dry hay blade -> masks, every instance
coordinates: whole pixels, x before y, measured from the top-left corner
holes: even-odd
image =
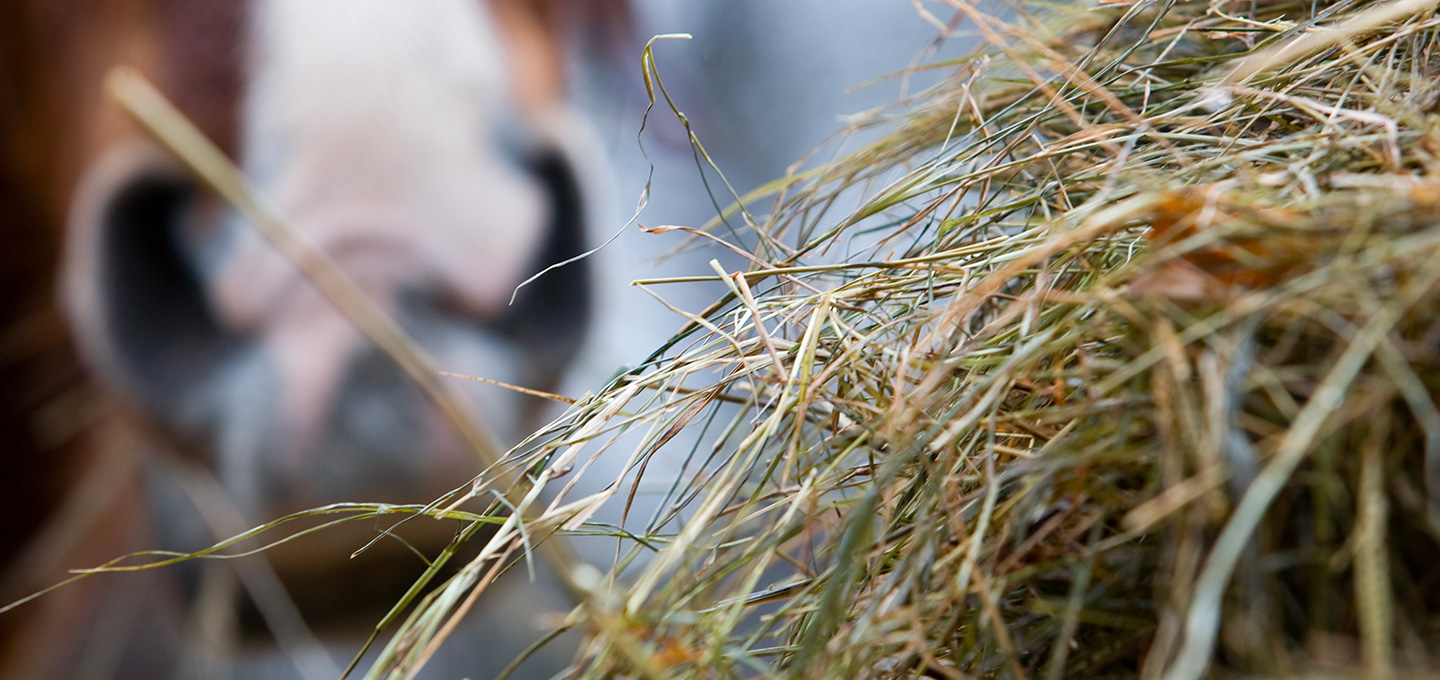
[[[959,24],[976,27],[984,48],[905,108],[857,124],[890,126],[891,133],[824,167],[776,183],[773,214],[752,226],[755,258],[748,272],[720,272],[731,291],[642,366],[619,376],[609,392],[578,401],[537,454],[571,461],[624,445],[629,464],[610,494],[658,494],[647,530],[627,539],[628,587],[598,588],[569,621],[590,633],[575,670],[581,677],[1167,677],[1425,673],[1440,663],[1440,415],[1432,397],[1440,383],[1440,177],[1432,175],[1439,146],[1440,60],[1433,3],[1115,2],[1098,6],[1016,6],[1004,21],[948,0]],[[634,480],[659,451],[690,445],[674,480]],[[581,529],[599,499],[553,503],[550,521]],[[849,215],[828,210],[842,192],[862,190],[867,198]]]

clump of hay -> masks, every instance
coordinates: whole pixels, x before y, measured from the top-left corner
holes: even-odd
[[[647,531],[628,542],[626,586],[603,580],[567,623],[589,633],[576,669],[581,677],[1196,677],[1421,672],[1440,667],[1440,326],[1440,56],[1434,3],[1132,2],[1014,11],[1004,22],[951,0],[959,25],[976,27],[984,48],[904,112],[881,119],[893,132],[816,172],[778,184],[774,212],[753,226],[752,265],[721,277],[732,291],[646,363],[573,407],[527,464],[532,471],[572,465],[577,454],[623,444],[633,475],[614,489],[621,499],[655,483],[633,479],[683,429],[705,433],[668,486]],[[556,502],[531,528],[580,527],[599,498]],[[842,190],[867,195],[851,215],[825,211]]]

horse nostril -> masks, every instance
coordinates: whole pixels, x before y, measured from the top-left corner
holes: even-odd
[[[86,359],[124,396],[160,417],[168,425],[187,430],[196,427],[190,407],[215,370],[234,350],[238,341],[208,307],[204,274],[181,239],[199,195],[192,180],[150,146],[123,146],[112,151],[90,171],[77,191],[69,220],[62,277],[67,313]]]

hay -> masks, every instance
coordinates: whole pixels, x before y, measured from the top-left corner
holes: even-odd
[[[883,112],[856,125],[890,125],[890,134],[819,170],[774,184],[775,210],[752,230],[753,266],[721,277],[732,291],[642,366],[618,377],[607,392],[579,400],[524,464],[543,482],[604,449],[622,446],[632,475],[605,495],[557,500],[527,528],[531,541],[558,527],[613,532],[586,522],[596,505],[660,486],[660,509],[643,534],[626,539],[626,585],[593,579],[592,595],[567,621],[589,634],[576,666],[579,677],[1162,677],[1422,674],[1440,666],[1440,417],[1432,395],[1440,386],[1440,181],[1435,180],[1440,69],[1433,3],[1154,2],[1016,9],[1006,22],[946,0],[986,46],[903,112]],[[680,431],[702,433],[673,482],[634,480]],[[420,608],[395,651],[423,647],[449,609]],[[842,192],[860,190],[867,199],[849,216],[827,211]],[[384,660],[371,675],[404,672]],[[445,587],[431,601],[463,600]]]
[[[1440,657],[1440,412],[1430,395],[1439,385],[1440,184],[1432,180],[1440,74],[1431,4],[1121,3],[991,19],[958,2],[950,3],[987,44],[909,112],[890,117],[893,133],[815,174],[789,182],[757,235],[753,267],[724,278],[733,291],[649,363],[617,380],[612,391],[576,405],[562,433],[573,441],[642,430],[638,468],[680,427],[719,429],[686,465],[637,550],[653,552],[626,589],[600,590],[571,620],[590,633],[579,668],[584,677],[1041,677],[1368,674],[1429,670]],[[824,211],[838,191],[865,188],[865,205],[841,220]]]

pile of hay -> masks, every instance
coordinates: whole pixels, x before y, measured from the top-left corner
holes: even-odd
[[[1137,2],[1014,8],[1003,21],[947,0],[951,30],[973,32],[984,48],[903,111],[868,120],[893,131],[825,168],[778,184],[773,214],[749,222],[750,268],[723,276],[731,291],[644,365],[617,378],[607,393],[582,400],[547,433],[558,438],[518,464],[559,494],[568,480],[559,473],[616,444],[632,469],[610,502],[643,492],[663,495],[647,532],[629,538],[624,579],[590,582],[590,597],[567,621],[588,634],[577,668],[580,677],[1147,677],[1377,675],[1440,669],[1440,330],[1440,21],[1431,2]],[[524,532],[501,533],[498,540],[534,540],[557,527],[604,532],[584,522],[600,499],[560,495]],[[402,631],[396,653],[422,645],[472,582],[440,590]],[[698,433],[676,480],[634,477],[682,431]],[[864,205],[848,216],[826,210],[841,191],[865,191]]]

